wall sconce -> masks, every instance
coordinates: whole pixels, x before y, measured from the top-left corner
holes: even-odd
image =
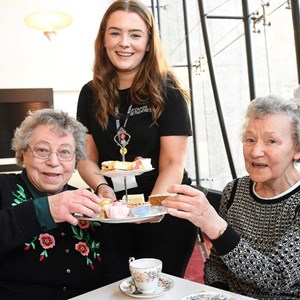
[[[32,13],[26,16],[24,22],[29,26],[35,29],[42,30],[44,35],[48,38],[49,42],[51,39],[55,34],[56,36],[56,30],[65,28],[66,27],[70,25],[73,21],[72,17],[64,13],[56,11],[48,10],[44,10],[46,11],[40,11]]]

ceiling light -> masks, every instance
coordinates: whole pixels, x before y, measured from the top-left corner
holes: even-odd
[[[29,26],[35,29],[42,30],[45,36],[50,40],[53,35],[56,35],[56,30],[65,28],[71,24],[73,20],[72,17],[64,13],[56,11],[48,10],[43,10],[45,11],[41,11],[35,12],[30,14],[25,17],[25,23]]]

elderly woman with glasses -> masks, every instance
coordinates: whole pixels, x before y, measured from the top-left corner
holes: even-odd
[[[12,148],[15,152],[17,162],[23,169],[20,174],[0,174],[0,299],[67,299],[110,282],[108,271],[104,279],[103,272],[104,266],[102,261],[109,261],[109,257],[99,240],[101,227],[99,223],[95,222],[81,221],[74,217],[74,213],[80,213],[92,218],[99,210],[99,197],[86,189],[76,189],[68,184],[78,161],[85,158],[85,140],[86,128],[79,122],[64,112],[51,109],[42,109],[28,115],[15,132],[12,142]]]

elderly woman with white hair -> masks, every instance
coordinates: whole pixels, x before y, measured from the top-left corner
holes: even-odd
[[[99,212],[99,200],[98,196],[86,189],[76,189],[68,184],[78,160],[85,158],[85,138],[86,128],[79,122],[64,112],[52,109],[42,109],[29,114],[16,130],[12,142],[12,148],[16,154],[17,163],[24,168],[20,174],[0,174],[0,299],[67,299],[109,283],[109,273],[103,274],[105,267],[102,261],[109,261],[109,255],[115,255],[111,253],[106,256],[105,245],[100,244],[101,228],[97,222],[80,221],[74,217],[74,213],[80,213],[92,217]]]
[[[162,204],[168,207],[171,215],[189,220],[202,229],[206,234],[212,243],[211,255],[205,264],[205,283],[214,286],[259,299],[300,299],[300,174],[295,165],[300,158],[300,108],[296,99],[287,100],[274,96],[268,96],[254,99],[248,107],[242,135],[244,160],[248,175],[232,181],[224,189],[218,214],[209,203],[204,194],[188,186],[172,185],[168,191],[179,195],[167,199]]]

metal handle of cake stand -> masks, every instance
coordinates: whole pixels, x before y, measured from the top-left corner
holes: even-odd
[[[127,183],[127,178],[126,176],[122,177],[124,178],[124,183],[125,197],[125,201],[127,205],[128,203],[128,198]],[[122,151],[122,160],[124,163],[125,159],[125,151]]]
[[[128,199],[127,184],[127,178],[128,177],[124,176],[124,183],[125,197],[126,204],[128,204]]]

